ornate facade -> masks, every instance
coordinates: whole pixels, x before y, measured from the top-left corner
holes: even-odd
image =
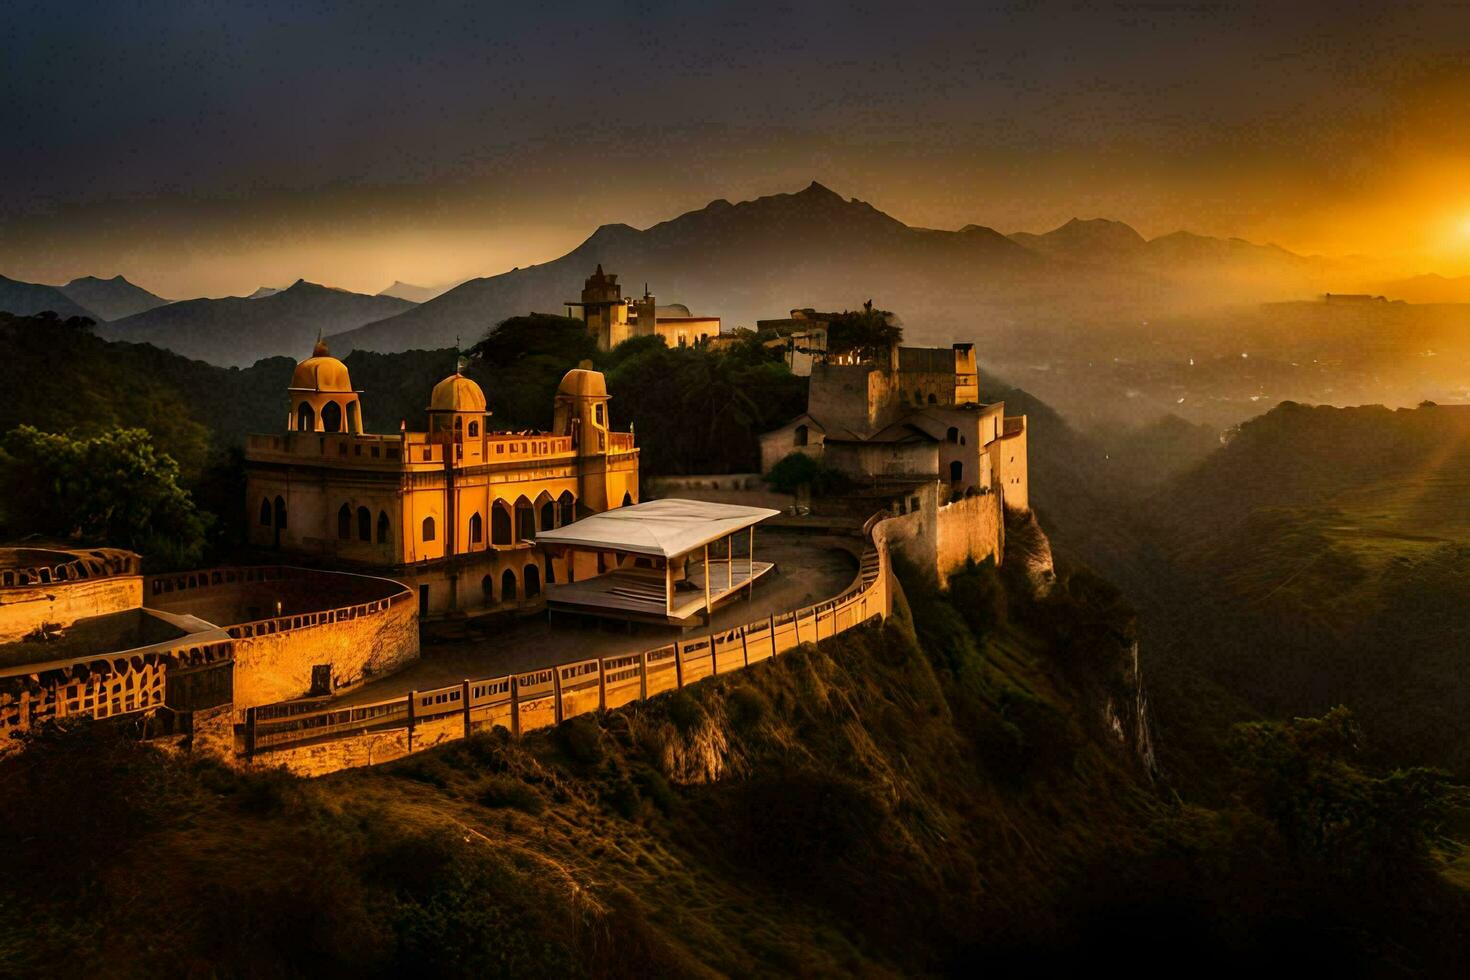
[[[353,390],[346,366],[319,343],[312,356],[297,366],[288,394],[290,405],[284,433],[250,436],[246,444],[247,504],[252,544],[288,553],[307,554],[387,571],[416,590],[421,616],[478,610],[539,595],[545,585],[597,573],[544,554],[534,541],[537,530],[560,526],[580,516],[639,501],[638,453],[631,433],[612,430],[604,376],[586,368],[570,370],[558,387],[552,432],[493,432],[482,388],[458,370],[435,386],[429,398],[427,431],[379,435],[362,432],[360,392]]]

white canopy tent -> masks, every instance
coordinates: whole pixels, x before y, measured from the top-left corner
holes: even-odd
[[[632,618],[682,622],[703,611],[707,617],[715,604],[748,587],[775,566],[754,560],[754,525],[780,513],[773,509],[682,499],[662,499],[610,510],[536,535],[536,543],[552,548],[633,556],[644,559],[632,568],[619,568],[593,579],[561,585],[548,591],[548,602],[555,608]],[[702,596],[690,596],[693,576],[687,574],[688,556],[702,551]],[[737,532],[748,532],[750,544],[743,562],[734,561],[734,539]],[[711,565],[710,544],[725,539],[725,561]],[[676,581],[675,571],[681,568],[687,573]]]

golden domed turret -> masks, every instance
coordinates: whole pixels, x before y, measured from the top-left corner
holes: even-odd
[[[337,393],[349,393],[353,391],[348,370],[343,362],[331,356],[325,342],[317,340],[312,356],[298,364],[295,369],[290,386],[291,390]]]
[[[444,379],[435,386],[431,394],[430,411],[481,413],[486,412],[486,400],[480,385],[462,374],[463,364],[456,373]]]

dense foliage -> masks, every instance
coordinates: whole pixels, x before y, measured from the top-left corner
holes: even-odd
[[[889,346],[901,343],[903,332],[893,313],[875,308],[870,300],[865,302],[861,310],[829,315],[828,334],[828,350],[834,354],[856,354],[865,360],[886,358]]]
[[[555,388],[566,371],[585,361],[606,374],[614,427],[632,426],[637,434],[642,472],[646,475],[735,472],[759,469],[759,435],[802,411],[807,384],[789,373],[778,353],[764,348],[754,334],[746,334],[727,348],[667,347],[659,337],[635,337],[610,352],[599,353],[580,320],[544,315],[534,315],[506,320],[471,349],[471,375],[483,385],[498,426],[514,429],[550,427]]]
[[[126,547],[147,555],[169,568],[197,562],[204,550],[207,521],[179,483],[179,467],[169,455],[157,451],[147,430],[113,428],[91,437],[79,439],[20,426],[0,438],[0,525],[10,537],[33,533]]]
[[[815,495],[820,495],[843,492],[850,487],[852,481],[846,473],[809,454],[798,452],[793,452],[779,460],[765,476],[766,481],[777,493],[794,494],[804,489]]]

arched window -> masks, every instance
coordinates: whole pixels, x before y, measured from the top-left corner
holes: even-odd
[[[475,438],[479,436],[479,425],[478,421],[471,421],[468,426],[468,437]]]
[[[570,491],[565,491],[559,499],[560,521],[560,525],[563,526],[575,522],[575,498]]]
[[[285,501],[281,496],[277,496],[274,503],[275,513],[275,526],[279,529],[283,529],[287,527],[287,509]]]
[[[377,543],[383,544],[388,542],[390,531],[390,522],[388,516],[385,511],[380,511],[377,523]]]
[[[502,575],[501,584],[501,601],[511,601],[517,598],[517,580],[514,571],[510,569],[506,569]]]
[[[962,482],[964,466],[963,462],[957,460],[950,463],[950,482]]]
[[[335,401],[328,401],[322,406],[321,413],[322,429],[327,432],[342,432],[343,413],[340,404]]]
[[[372,516],[369,509],[365,507],[359,507],[357,513],[358,536],[361,541],[370,543],[372,540]]]
[[[959,429],[953,426],[948,428],[947,433],[947,440],[951,443],[959,443]]]
[[[934,393],[930,393],[927,398],[928,404],[932,405],[936,405],[938,403],[938,399]]]
[[[481,584],[483,600],[487,604],[493,603],[493,579],[490,574],[486,574],[482,578]]]
[[[539,568],[535,565],[527,565],[524,570],[525,594],[527,598],[534,597],[540,593],[540,573]]]
[[[261,504],[259,512],[259,522],[261,526],[270,526],[272,522],[272,508],[269,500],[263,498]]]
[[[491,544],[496,545],[507,546],[513,544],[512,521],[510,510],[503,501],[498,500],[492,505],[491,514]]]
[[[350,506],[344,503],[339,510],[338,517],[338,535],[339,539],[349,539],[351,535],[351,524],[352,516]]]
[[[477,512],[471,516],[469,523],[469,537],[471,545],[477,545],[483,542],[483,521],[480,514]]]
[[[915,388],[913,401],[915,405],[923,405],[923,398],[922,391]]]
[[[547,530],[555,527],[555,503],[548,493],[544,493],[537,499],[537,517],[539,530]]]
[[[311,406],[306,402],[302,402],[298,408],[297,415],[297,431],[313,431],[315,428],[315,413]]]
[[[807,425],[803,424],[796,427],[794,434],[794,446],[806,446],[809,442],[809,429]]]
[[[622,506],[631,506],[634,502],[630,492],[625,492],[625,494],[622,502]]]
[[[530,501],[526,497],[520,496],[515,503],[515,520],[517,541],[528,541],[534,538],[536,530],[534,510]]]
[[[426,517],[422,523],[422,540],[425,542],[431,542],[435,540],[435,523],[433,517]]]

